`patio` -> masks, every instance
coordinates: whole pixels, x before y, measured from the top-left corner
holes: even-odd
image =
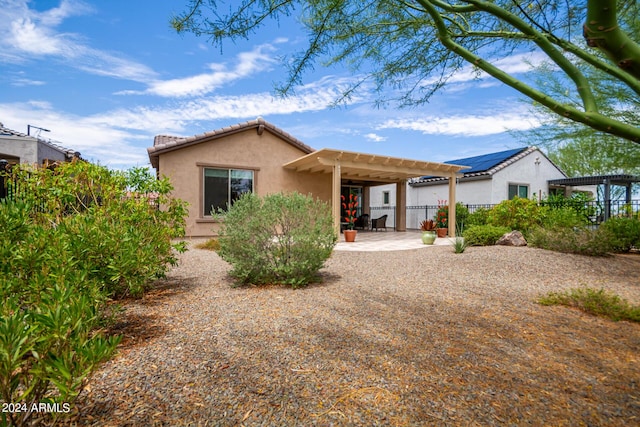
[[[339,234],[339,239],[334,249],[338,251],[361,251],[365,252],[380,251],[392,251],[416,249],[445,245],[452,245],[450,238],[438,238],[433,245],[426,245],[421,242],[421,232],[414,230],[410,230],[402,232],[390,231],[365,231],[359,230],[357,236],[356,241],[351,243],[345,243],[343,234]]]

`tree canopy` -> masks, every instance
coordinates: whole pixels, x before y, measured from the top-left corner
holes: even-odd
[[[612,109],[623,110],[632,106],[615,104],[594,94],[600,82],[593,75],[604,75],[636,100],[640,97],[640,35],[635,31],[640,9],[639,0],[527,0],[375,0],[350,1],[346,0],[189,0],[186,11],[172,19],[172,25],[177,31],[209,36],[213,44],[220,45],[223,41],[249,37],[268,21],[296,15],[309,34],[306,49],[282,61],[289,69],[289,76],[278,89],[284,95],[293,92],[305,73],[319,63],[326,65],[342,63],[364,74],[342,94],[345,100],[364,83],[373,82],[381,97],[379,101],[396,101],[401,105],[418,105],[425,102],[467,63],[505,83],[555,114],[586,126],[640,144],[639,122],[608,114]],[[529,53],[543,58],[549,68],[562,76],[559,80],[567,93],[576,94],[577,104],[550,93],[544,86],[509,73],[501,64],[501,60],[517,53]],[[392,99],[384,98],[389,86],[402,95]]]

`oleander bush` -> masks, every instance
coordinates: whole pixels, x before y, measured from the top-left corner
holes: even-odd
[[[490,225],[475,225],[473,226],[467,227],[463,233],[464,241],[468,246],[486,246],[495,245],[498,239],[512,230],[510,228]]]
[[[267,195],[263,199],[251,193],[246,193],[236,200],[226,213],[220,213],[222,224],[219,241],[220,247],[218,252],[223,259],[232,265],[231,275],[244,284],[285,284],[294,287],[304,286],[316,280],[318,271],[329,257],[337,240],[329,207],[326,203],[298,193],[282,193]]]
[[[170,198],[170,186],[166,180],[158,180],[143,170],[118,172],[80,161],[61,165],[53,169],[17,168],[12,171],[20,184],[18,193],[0,203],[0,295],[4,304],[0,307],[0,397],[3,402],[18,404],[47,403],[71,404],[82,390],[87,379],[98,365],[111,357],[121,338],[104,333],[109,298],[140,294],[151,280],[163,275],[176,258],[176,252],[184,248],[171,240],[184,234],[184,202]],[[13,412],[0,415],[3,424],[27,425],[33,412]]]
[[[109,337],[100,331],[103,310],[107,299],[99,282],[91,276],[86,264],[73,257],[70,239],[58,228],[32,222],[32,206],[21,202],[12,203],[0,202],[0,222],[8,232],[0,234],[0,293],[3,303],[0,309],[0,397],[3,402],[25,405],[19,409],[29,409],[32,403],[53,403],[71,405],[82,390],[88,377],[100,363],[110,358],[119,342],[120,337]],[[2,420],[5,425],[26,425],[33,412],[27,411],[2,413]]]
[[[171,196],[172,187],[166,179],[157,180],[146,168],[134,168],[126,172],[114,171],[98,165],[78,161],[63,164],[54,169],[21,169],[16,172],[21,184],[22,194],[18,197],[34,207],[30,213],[32,223],[53,227],[69,240],[72,258],[82,260],[91,278],[98,279],[107,295],[115,297],[140,296],[151,281],[164,275],[168,268],[177,262],[176,253],[185,250],[184,242],[174,242],[173,239],[184,236],[184,220],[187,210],[184,202]]]

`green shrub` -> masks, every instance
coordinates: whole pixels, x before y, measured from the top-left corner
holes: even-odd
[[[337,239],[333,227],[333,222],[329,206],[325,203],[297,193],[268,195],[261,199],[250,192],[237,199],[226,214],[222,214],[223,222],[219,240],[221,257],[232,265],[231,275],[243,283],[258,284],[286,284],[295,287],[307,285],[316,279],[317,273],[331,253]]]
[[[607,256],[613,249],[612,239],[610,233],[600,229],[594,230],[587,228],[559,228],[553,229],[537,227],[530,231],[527,239],[529,246],[566,253],[571,253],[592,256]]]
[[[464,232],[463,235],[466,245],[473,246],[486,246],[495,245],[496,241],[506,233],[512,230],[508,228],[489,225],[477,225],[468,227]]]
[[[461,233],[463,232],[465,227],[467,227],[468,223],[468,218],[470,214],[468,208],[462,203],[458,202],[456,205],[456,230]]]
[[[32,402],[71,404],[83,388],[86,378],[104,361],[112,355],[119,341],[120,337],[107,337],[97,329],[102,325],[102,311],[107,300],[98,281],[89,277],[89,272],[82,260],[72,258],[69,238],[57,228],[32,222],[32,207],[28,204],[18,203],[0,203],[0,224],[9,226],[12,232],[0,234],[0,256],[2,268],[0,275],[0,296],[4,304],[0,307],[0,396],[3,402],[21,403]],[[4,424],[26,425],[30,413],[4,413]]]
[[[640,220],[634,218],[620,217],[615,217],[609,219],[600,225],[600,229],[611,234],[613,250],[617,252],[628,252],[633,247],[640,248]]]
[[[551,208],[546,210],[544,216],[543,227],[552,229],[581,227],[586,226],[589,222],[588,217],[582,214],[572,207],[562,206],[561,207]]]
[[[466,220],[465,227],[470,227],[476,225],[487,225],[490,209],[486,208],[478,208],[468,215]]]
[[[612,293],[608,292],[603,289],[597,290],[585,287],[559,293],[553,292],[538,298],[538,303],[544,305],[562,305],[571,307],[575,307],[590,314],[609,318],[615,321],[622,320],[626,320],[636,322],[640,322],[640,306],[632,306],[627,301]]]
[[[152,280],[163,276],[167,269],[177,261],[176,251],[184,251],[184,242],[173,243],[172,239],[184,236],[185,203],[170,196],[171,186],[167,179],[157,180],[147,169],[135,168],[125,172],[111,171],[101,166],[83,162],[71,162],[60,165],[55,169],[26,169],[17,171],[24,193],[19,197],[35,208],[30,213],[32,223],[53,226],[69,240],[72,257],[83,261],[90,278],[99,280],[108,296],[121,297],[129,295],[140,296]]]
[[[572,209],[580,219],[582,223],[589,223],[591,217],[596,216],[597,210],[593,202],[593,198],[585,193],[575,193],[570,197],[566,197],[561,194],[551,194],[541,204],[544,206],[549,207],[551,211],[558,209]]]
[[[0,202],[0,295],[4,304],[0,307],[0,397],[5,402],[72,403],[82,389],[88,376],[104,361],[112,356],[120,337],[107,337],[100,330],[106,319],[106,302],[109,297],[140,293],[148,281],[163,274],[175,259],[175,252],[184,246],[172,243],[172,239],[183,234],[185,209],[183,202],[169,198],[170,187],[166,180],[155,180],[150,173],[141,170],[134,173],[135,180],[128,173],[116,172],[84,162],[72,162],[53,169],[13,169],[20,184],[20,192],[15,194],[16,201]],[[0,418],[4,424],[25,425],[31,412],[4,413]]]
[[[534,226],[542,224],[545,216],[545,213],[548,208],[539,206],[537,202],[529,199],[517,197],[513,199],[503,201],[491,209],[489,213],[488,220],[488,225],[507,227],[513,230],[518,230],[525,234]]]

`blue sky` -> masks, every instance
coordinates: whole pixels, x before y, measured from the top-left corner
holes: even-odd
[[[205,37],[176,34],[169,26],[170,16],[182,12],[186,1],[177,0],[45,1],[0,0],[0,120],[6,127],[27,133],[27,124],[49,129],[40,135],[81,152],[84,158],[115,168],[149,165],[147,149],[157,134],[190,136],[261,117],[315,148],[325,147],[433,161],[443,161],[523,146],[507,130],[522,130],[537,126],[537,122],[518,93],[486,76],[477,77],[470,67],[456,75],[447,89],[434,96],[429,104],[415,108],[375,108],[375,94],[363,90],[346,106],[330,108],[343,86],[355,77],[349,70],[336,67],[328,69],[317,66],[292,97],[281,99],[273,95],[274,82],[282,81],[286,72],[278,62],[278,57],[302,49],[306,40],[303,32],[295,23],[271,24],[249,40],[236,43],[226,42],[222,49],[210,45]],[[515,56],[502,63],[505,69],[523,76],[537,58]]]

